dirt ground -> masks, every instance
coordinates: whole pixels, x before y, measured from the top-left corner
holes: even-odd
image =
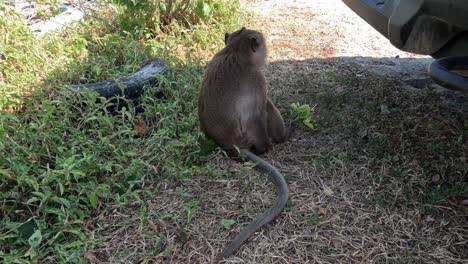
[[[431,58],[403,52],[395,48],[382,36],[339,1],[296,1],[274,0],[270,1],[245,1],[243,6],[254,13],[250,27],[258,28],[267,35],[269,50],[267,77],[270,83],[272,97],[285,111],[289,104],[297,101],[315,106],[314,121],[317,127],[311,131],[295,127],[290,142],[278,146],[266,156],[286,175],[290,188],[290,204],[283,214],[271,224],[254,235],[228,263],[466,263],[468,259],[467,175],[466,158],[468,147],[466,140],[467,97],[444,89],[432,83],[425,73]],[[238,233],[239,229],[273,201],[272,186],[259,177],[240,170],[241,178],[228,183],[217,192],[199,190],[203,200],[209,201],[204,207],[216,218],[197,227],[190,236],[195,239],[181,253],[196,252],[200,253],[184,259],[185,263],[206,262],[231,238]],[[219,217],[236,220],[239,224],[230,232],[219,232]],[[464,183],[464,190],[454,190],[456,183]],[[450,188],[451,192],[439,192],[441,188]]]
[[[310,130],[291,124],[291,141],[277,146],[265,156],[286,176],[290,191],[290,202],[278,218],[255,234],[226,263],[468,263],[468,169],[466,160],[468,153],[468,96],[443,89],[430,81],[425,72],[431,58],[402,52],[398,50],[338,0],[272,0],[268,1],[244,1],[243,6],[253,13],[249,26],[260,30],[268,37],[269,61],[266,73],[270,86],[270,94],[285,116],[292,102],[307,103],[314,107],[314,129]],[[233,162],[216,152],[206,161],[222,167],[219,177],[198,176],[174,189],[165,189],[152,201],[147,201],[149,213],[147,230],[141,231],[139,225],[100,234],[108,237],[109,244],[94,255],[104,254],[110,262],[208,263],[241,228],[272,203],[274,198],[273,187],[264,176],[254,172],[245,165]],[[152,222],[151,213],[159,220],[162,215],[181,217],[179,212],[187,212],[188,224],[184,226],[168,221]],[[132,221],[130,215],[117,213],[105,216],[110,221]],[[234,219],[235,223],[229,231],[220,224],[222,219]],[[163,237],[134,236],[154,231]],[[151,250],[158,251],[163,244],[166,249],[163,254],[151,255]]]

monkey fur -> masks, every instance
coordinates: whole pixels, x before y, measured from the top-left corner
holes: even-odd
[[[201,129],[207,137],[212,139],[232,158],[244,157],[256,163],[255,169],[268,173],[275,186],[278,197],[271,208],[256,217],[254,221],[244,228],[240,232],[224,249],[215,259],[215,263],[233,254],[252,234],[271,221],[282,211],[288,199],[288,188],[284,177],[270,164],[257,156],[267,151],[270,147],[270,140],[276,143],[285,142],[287,135],[287,131],[280,113],[273,103],[267,96],[267,83],[262,70],[266,60],[266,45],[263,35],[259,32],[242,28],[241,30],[225,34],[225,47],[212,58],[207,67],[200,92],[198,106],[198,110]]]

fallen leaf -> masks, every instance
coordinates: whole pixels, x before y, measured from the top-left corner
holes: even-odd
[[[91,262],[96,263],[101,263],[101,261],[99,261],[99,259],[91,252],[84,252],[84,257]]]
[[[134,123],[134,129],[140,137],[141,136],[145,136],[148,134],[149,130],[149,129],[146,125],[143,117],[142,116],[138,116],[140,117],[137,117]]]

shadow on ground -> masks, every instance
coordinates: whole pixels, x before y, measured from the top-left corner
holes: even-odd
[[[468,257],[466,216],[468,208],[468,185],[466,159],[468,152],[467,95],[446,90],[433,84],[424,74],[425,65],[416,59],[397,59],[402,70],[395,76],[378,74],[376,68],[392,66],[388,59],[344,57],[298,61],[276,61],[269,64],[265,71],[271,87],[270,95],[285,115],[293,101],[313,105],[315,130],[308,130],[292,124],[292,141],[277,146],[265,156],[286,175],[291,193],[290,202],[282,215],[271,224],[254,235],[228,263],[359,263],[363,262],[428,263],[463,263]],[[221,175],[196,175],[177,186],[169,186],[153,198],[144,201],[147,211],[147,224],[141,229],[139,218],[123,212],[99,218],[100,222],[126,222],[126,228],[117,230],[101,230],[96,234],[105,246],[92,251],[103,260],[154,261],[158,263],[208,263],[214,256],[241,227],[269,205],[274,197],[270,183],[241,164],[233,163],[214,152],[205,162],[223,168]],[[421,77],[404,80],[404,68],[413,64],[421,66]],[[191,221],[178,222],[175,216],[187,213],[187,202],[195,206],[190,207]],[[220,224],[222,219],[236,220],[230,232]]]

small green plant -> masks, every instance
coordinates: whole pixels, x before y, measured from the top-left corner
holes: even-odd
[[[221,222],[222,225],[225,229],[230,230],[233,224],[234,226],[235,222],[236,221],[229,219],[222,219]]]
[[[302,105],[298,103],[292,103],[291,105],[290,118],[291,118],[293,122],[298,122],[303,126],[307,128],[313,129],[314,127],[312,120],[313,108],[311,108],[308,104],[304,104]]]

